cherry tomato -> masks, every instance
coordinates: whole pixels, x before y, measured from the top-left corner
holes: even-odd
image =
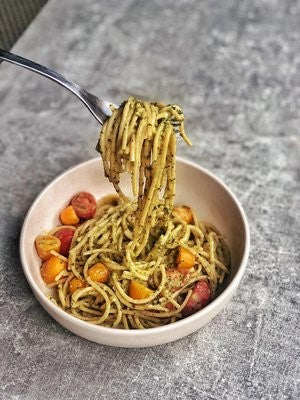
[[[60,254],[62,254],[64,256],[68,256],[71,243],[73,236],[75,231],[71,229],[67,228],[63,228],[54,233],[54,236],[59,239],[61,243],[60,248]]]
[[[129,295],[131,298],[141,300],[139,299],[144,299],[151,296],[153,293],[153,291],[144,285],[136,281],[132,280],[131,281],[129,288]]]
[[[183,316],[188,316],[198,311],[207,305],[211,300],[211,291],[208,282],[204,280],[200,280],[196,285],[193,290],[191,295],[185,307],[182,311]]]
[[[93,218],[96,212],[96,201],[94,197],[94,196],[87,192],[81,192],[77,194],[72,198],[70,203],[73,207],[78,217],[82,219],[88,219]]]
[[[69,288],[71,294],[72,294],[78,289],[84,288],[86,287],[86,283],[80,279],[76,277],[75,277],[70,281]]]
[[[51,251],[53,250],[59,253],[61,245],[59,238],[53,236],[47,235],[43,235],[38,237],[37,237],[35,241],[36,250],[39,256],[42,260],[46,260],[50,258],[52,256]]]
[[[62,223],[65,225],[75,225],[81,221],[75,211],[74,207],[71,205],[69,205],[69,206],[62,210],[60,214],[60,218]]]
[[[178,255],[176,260],[177,266],[178,271],[187,270],[193,267],[194,266],[196,257],[189,251],[183,247],[181,246],[179,246],[178,251]]]
[[[46,284],[49,284],[55,281],[55,277],[61,272],[65,269],[67,269],[67,263],[59,258],[55,256],[52,256],[46,261],[42,264],[41,271],[41,275],[43,279]]]
[[[93,281],[101,283],[104,283],[108,281],[110,276],[110,272],[109,270],[104,264],[100,263],[97,263],[88,269],[88,274]]]
[[[175,207],[174,209],[174,213],[176,214],[183,220],[188,224],[191,224],[193,220],[193,216],[190,207],[184,206],[180,206],[182,207]]]

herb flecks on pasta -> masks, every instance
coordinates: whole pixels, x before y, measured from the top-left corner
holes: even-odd
[[[61,222],[76,226],[79,218],[81,224],[77,227],[67,226],[59,227],[36,239],[37,252],[44,261],[41,272],[48,287],[55,288],[57,296],[51,299],[61,308],[79,319],[107,327],[126,329],[139,329],[152,328],[171,323],[188,316],[204,307],[214,298],[217,288],[223,281],[230,268],[230,253],[221,235],[212,225],[200,222],[192,208],[185,206],[174,207],[175,193],[175,170],[176,136],[177,130],[186,143],[190,143],[184,131],[182,112],[178,106],[140,101],[130,97],[120,108],[113,110],[112,115],[103,126],[97,148],[101,152],[105,174],[115,187],[117,194],[100,199],[97,204],[93,196],[86,192],[77,193],[60,215]],[[120,177],[123,172],[131,175],[133,199],[129,199],[123,192]]]
[[[164,325],[177,320],[189,314],[189,310],[183,311],[187,305],[193,290],[198,282],[208,283],[211,291],[210,301],[218,284],[222,282],[230,264],[229,252],[220,234],[211,226],[198,222],[194,215],[192,224],[188,224],[176,214],[176,207],[171,214],[166,225],[165,218],[158,219],[155,227],[150,230],[149,241],[137,257],[132,252],[134,229],[134,215],[137,205],[119,200],[117,205],[107,204],[101,216],[86,222],[76,230],[69,256],[69,270],[64,278],[64,282],[58,283],[58,305],[80,319],[110,327],[126,328],[147,328]],[[91,267],[101,261],[110,271],[110,280],[105,283],[97,283],[91,279],[88,272]],[[178,268],[177,260],[179,248],[187,249],[194,257],[194,264],[185,270]],[[130,287],[133,281],[148,289],[146,297],[130,298]],[[68,281],[75,277],[86,283],[86,287],[79,289],[71,295],[68,286]]]
[[[184,117],[180,108],[175,105],[165,105],[161,103],[150,103],[130,97],[118,109],[114,109],[111,116],[104,124],[100,133],[98,148],[102,156],[105,174],[113,184],[116,191],[125,202],[130,201],[120,188],[120,175],[125,172],[131,175],[133,197],[137,202],[137,208],[135,212],[134,249],[138,254],[147,243],[150,231],[161,217],[161,212],[167,220],[174,206],[175,192],[175,168],[176,140],[175,131],[179,133],[187,144],[191,144],[184,131]]]

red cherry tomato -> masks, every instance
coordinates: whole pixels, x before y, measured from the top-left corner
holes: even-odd
[[[63,228],[54,233],[54,236],[58,238],[59,239],[61,243],[60,252],[63,256],[68,256],[71,243],[73,236],[75,231],[71,229],[67,228]]]
[[[188,316],[198,311],[207,305],[211,300],[211,291],[209,285],[207,281],[201,280],[196,285],[193,290],[191,295],[185,307],[182,311],[183,316]]]
[[[96,201],[94,197],[94,196],[87,192],[81,192],[77,194],[72,198],[70,203],[73,207],[78,217],[82,219],[88,219],[93,218],[96,212]]]

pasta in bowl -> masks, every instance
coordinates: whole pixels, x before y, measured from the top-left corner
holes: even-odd
[[[24,273],[36,297],[49,314],[65,327],[75,333],[83,337],[96,342],[115,346],[134,347],[140,347],[151,346],[168,342],[178,339],[195,331],[208,322],[220,311],[231,298],[241,279],[247,260],[249,249],[249,233],[246,218],[242,209],[235,197],[224,184],[211,174],[197,165],[187,161],[177,159],[176,168],[177,187],[175,204],[180,205],[185,204],[191,207],[200,221],[208,221],[212,226],[216,226],[229,248],[231,256],[229,274],[225,274],[223,284],[219,287],[208,305],[195,313],[174,319],[174,314],[157,320],[149,314],[147,318],[140,317],[136,319],[126,317],[131,329],[124,329],[123,315],[130,315],[130,312],[118,316],[121,321],[119,328],[103,326],[80,319],[53,303],[49,296],[56,296],[55,288],[47,287],[41,275],[41,261],[34,244],[35,240],[44,232],[48,233],[61,223],[59,216],[63,210],[69,207],[69,201],[73,198],[75,193],[90,191],[96,199],[100,199],[112,192],[110,183],[104,178],[99,165],[99,159],[94,159],[70,169],[50,183],[34,202],[24,222],[20,243],[20,252]],[[168,312],[164,308],[169,297],[162,306],[164,310],[145,310],[144,304],[135,304],[134,309],[142,308],[142,313]],[[172,255],[173,263],[173,270],[177,272],[179,252],[177,247]],[[178,315],[177,310],[180,302],[186,300],[187,292],[182,294],[182,299],[175,299],[174,310],[170,311]],[[110,279],[117,279],[122,286],[121,273],[111,271]],[[108,313],[114,318],[109,318],[107,322],[112,326],[118,317],[117,313]],[[123,183],[125,190],[130,188],[130,181],[127,177]],[[95,259],[86,268],[87,275],[89,269],[100,260]],[[155,282],[151,288],[147,279],[146,287],[155,293]],[[135,280],[140,284],[144,281],[127,275],[128,280]],[[125,307],[119,298],[122,309],[130,311],[130,307]],[[157,283],[159,288],[161,276],[157,275]],[[144,325],[144,329],[139,329],[138,322]],[[163,298],[156,293],[159,306],[159,299]],[[84,229],[87,220],[79,229]],[[118,204],[113,207],[123,207],[124,205]],[[116,305],[110,304],[113,310]],[[100,318],[103,313],[100,308]],[[92,317],[99,318],[99,314]],[[172,266],[167,266],[166,271]],[[137,314],[141,315],[140,309]],[[123,270],[122,275],[127,271]],[[164,324],[159,320],[164,320]]]
[[[171,323],[190,315],[206,306],[214,297],[216,291],[229,273],[230,263],[230,253],[224,239],[211,225],[200,222],[191,208],[184,206],[175,207],[166,226],[163,220],[163,214],[158,218],[155,228],[151,229],[147,244],[137,256],[130,251],[133,243],[136,203],[125,202],[117,196],[106,196],[98,202],[98,207],[95,199],[89,192],[81,192],[72,197],[69,205],[60,212],[60,221],[68,225],[61,225],[35,240],[36,251],[42,260],[41,275],[48,288],[56,288],[55,292],[50,298],[55,304],[76,317],[94,324],[121,329],[140,329],[151,328]],[[78,214],[83,218],[80,225]]]

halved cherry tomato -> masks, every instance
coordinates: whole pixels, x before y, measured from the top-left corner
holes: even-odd
[[[188,316],[200,310],[208,304],[211,300],[211,291],[208,282],[204,280],[200,280],[196,285],[193,290],[191,296],[188,301],[185,307],[182,311],[183,316]]]
[[[68,256],[71,243],[75,231],[69,228],[63,228],[54,233],[55,234],[53,235],[59,239],[61,243],[60,250],[59,252],[64,256]]]
[[[196,257],[195,256],[195,255],[185,248],[181,246],[179,246],[178,251],[178,253],[176,261],[177,265],[177,269],[180,271],[192,268],[194,266]]]
[[[104,264],[100,263],[96,263],[96,264],[89,268],[88,273],[89,277],[94,281],[100,283],[104,283],[108,281],[110,277],[110,272],[109,270]]]
[[[77,194],[71,199],[71,200],[70,204],[73,206],[76,213],[79,218],[84,219],[88,219],[93,218],[96,212],[96,201],[94,197],[94,196],[87,192],[81,192]]]
[[[191,224],[193,220],[193,215],[191,211],[190,207],[186,206],[181,206],[179,207],[175,207],[174,209],[174,213],[176,214],[183,220],[188,224]]]
[[[132,280],[131,280],[129,288],[129,295],[131,298],[140,300],[145,298],[150,297],[153,292],[153,291],[144,285],[136,281]]]
[[[71,294],[72,294],[78,289],[84,288],[86,287],[86,283],[80,279],[76,277],[75,277],[70,281],[69,285],[69,289]]]
[[[52,256],[51,252],[52,250],[58,252],[60,251],[61,244],[60,239],[51,235],[43,235],[38,237],[37,237],[35,241],[36,250],[39,256],[42,260],[46,260],[50,258]]]
[[[65,269],[67,268],[67,263],[59,258],[55,256],[51,256],[48,260],[43,263],[41,269],[41,274],[44,281],[47,284],[54,282],[57,275]]]
[[[75,225],[81,221],[75,211],[74,207],[71,205],[70,205],[61,211],[60,216],[61,222],[65,225]]]

